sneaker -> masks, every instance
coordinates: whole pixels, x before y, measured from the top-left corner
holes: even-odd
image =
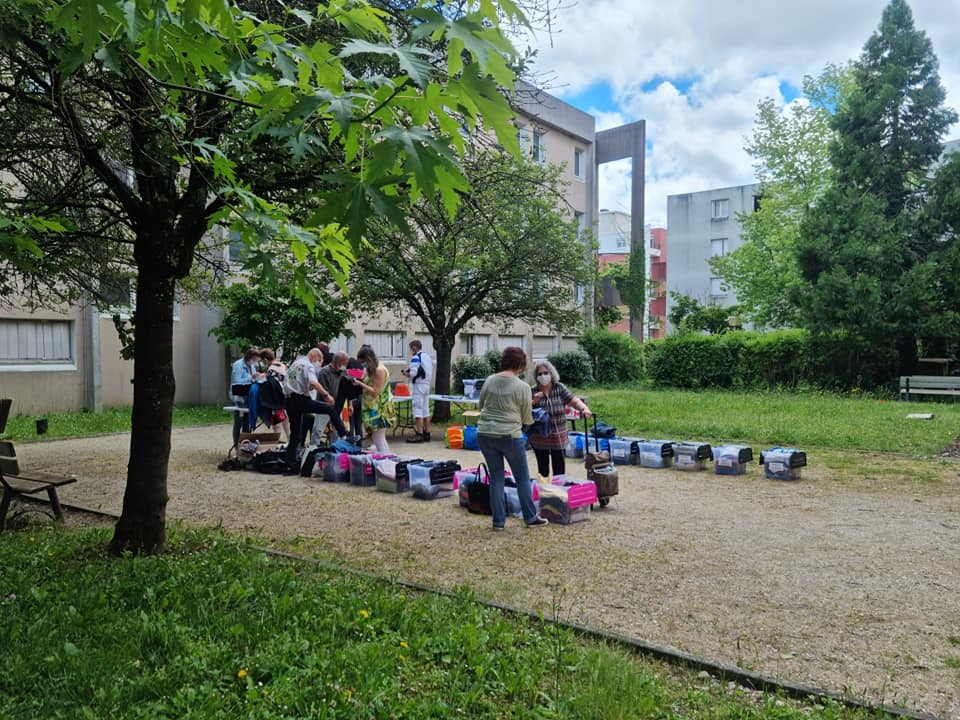
[[[406,439],[406,443],[422,443],[426,441],[424,436],[416,432],[413,436]]]
[[[505,530],[505,526],[501,525],[492,525],[492,530],[495,531],[503,531]]]
[[[526,528],[533,528],[542,527],[548,525],[549,521],[545,518],[539,516],[532,521],[526,523]]]
[[[431,440],[431,436],[430,432],[426,432],[421,434],[422,440],[424,442],[430,442]]]

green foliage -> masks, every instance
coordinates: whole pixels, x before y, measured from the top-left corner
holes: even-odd
[[[632,326],[643,318],[643,310],[648,292],[645,265],[645,251],[644,242],[632,244],[630,254],[626,263],[612,263],[605,268],[600,277],[611,278],[623,304],[627,306]],[[604,326],[618,322],[621,318],[605,320]],[[601,310],[616,310],[616,308],[601,307]]]
[[[444,374],[452,352],[454,338],[472,319],[499,324],[515,319],[535,322],[563,331],[579,330],[583,311],[573,303],[572,287],[585,284],[592,273],[575,218],[564,213],[562,168],[542,165],[499,152],[478,150],[464,162],[471,187],[453,217],[437,199],[424,196],[410,211],[412,230],[406,231],[382,222],[372,226],[368,243],[358,257],[351,290],[356,307],[399,306],[419,318],[431,336],[437,353],[438,392],[443,392]]]
[[[35,431],[35,420],[41,417],[48,419],[48,431],[42,439],[81,437],[108,433],[129,431],[131,427],[131,410],[128,406],[121,408],[111,408],[97,413],[83,412],[45,413],[40,416],[27,416],[15,415],[9,419],[3,437],[16,441],[26,441],[38,438]],[[229,419],[220,406],[175,406],[173,413],[173,426],[210,425],[224,423]]]
[[[863,344],[861,339],[840,333],[825,333],[813,334],[803,330],[784,330],[767,333],[747,332],[726,333],[722,335],[674,334],[663,340],[647,344],[646,366],[649,378],[659,385],[684,388],[733,387],[773,388],[815,387],[842,390],[883,388],[885,377],[884,373],[892,361],[893,348],[876,348]]]
[[[599,383],[610,383],[627,382],[639,379],[644,376],[643,353],[640,343],[629,336],[602,329],[594,329],[583,334],[578,341],[580,348],[589,356],[593,369],[593,379]]]
[[[937,197],[929,192],[932,165],[941,155],[943,135],[958,116],[944,105],[945,95],[937,73],[938,63],[927,35],[915,28],[911,11],[904,0],[891,0],[854,69],[855,86],[834,117],[835,139],[830,148],[834,173],[827,191],[804,217],[797,246],[802,282],[792,293],[802,311],[802,323],[813,332],[842,332],[857,348],[849,357],[858,362],[871,347],[886,363],[872,371],[874,381],[913,371],[919,343],[949,345],[960,336],[956,297],[949,292],[955,284],[951,262],[941,263],[956,242],[956,237],[937,234],[936,223],[926,224],[923,206]],[[862,371],[852,363],[845,371],[849,376]]]
[[[807,720],[866,720],[865,714],[828,703],[809,705],[769,695],[731,690],[726,683],[698,681],[695,673],[637,657],[624,649],[578,639],[571,631],[480,605],[467,590],[450,597],[414,591],[392,582],[350,575],[310,563],[274,560],[249,545],[212,531],[173,529],[168,553],[119,563],[103,553],[104,531],[71,534],[48,526],[5,534],[0,550],[0,565],[5,569],[0,634],[6,667],[0,681],[4,718],[86,717],[128,719],[188,716],[192,719],[310,717],[341,719],[371,717],[404,720],[455,717],[565,718],[638,720],[653,717]]]
[[[731,321],[739,322],[740,306],[703,305],[696,299],[671,290],[672,303],[669,318],[677,333],[698,333],[721,334],[736,328]]]
[[[492,374],[490,359],[486,356],[461,355],[452,363],[452,370],[454,381],[452,392],[455,394],[463,394],[463,379],[476,379],[485,378]],[[497,361],[497,370],[499,370],[499,355]]]
[[[285,358],[289,360],[319,341],[327,341],[341,334],[350,318],[350,314],[347,301],[335,294],[318,296],[312,311],[301,299],[290,296],[290,284],[282,280],[253,278],[247,283],[236,283],[215,291],[214,299],[225,312],[221,324],[210,331],[221,343],[243,347],[252,345],[283,350]]]
[[[624,315],[618,307],[602,305],[595,308],[595,322],[597,327],[608,329],[610,325],[619,323],[624,319]]]
[[[582,387],[594,382],[591,357],[581,349],[550,354],[546,358],[552,363],[559,373],[562,382],[566,385],[577,387]]]
[[[849,67],[828,65],[818,78],[805,77],[803,83],[805,102],[794,102],[782,109],[772,98],[760,101],[753,135],[746,148],[754,160],[754,168],[760,184],[760,209],[738,215],[743,243],[730,253],[709,259],[711,268],[736,294],[745,316],[758,325],[791,326],[798,322],[798,310],[790,292],[801,282],[795,251],[801,217],[806,209],[813,206],[828,185],[831,175],[829,143],[834,134],[829,120],[852,90],[852,74]]]
[[[483,356],[488,364],[490,369],[490,373],[495,373],[501,371],[502,350],[490,349]]]

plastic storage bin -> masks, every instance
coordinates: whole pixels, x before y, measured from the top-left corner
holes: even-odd
[[[635,441],[637,462],[640,466],[650,468],[668,468],[672,467],[674,460],[674,441],[639,439]]]
[[[712,447],[708,444],[693,442],[680,442],[673,445],[674,455],[674,467],[679,470],[694,471],[701,471],[706,469],[707,464],[712,458]]]
[[[389,459],[378,460],[374,464],[377,490],[390,493],[397,493],[404,492],[410,489],[410,483],[407,468],[410,463],[422,462],[421,458],[413,456],[396,456]]]
[[[396,455],[388,454],[365,453],[350,456],[350,480],[351,484],[359,486],[373,486],[376,484],[375,468],[375,462],[379,460],[390,459],[394,459]]]
[[[801,476],[801,468],[806,466],[807,462],[806,452],[795,448],[776,447],[763,451],[760,455],[759,462],[764,465],[765,477],[769,479],[782,480],[798,480]]]
[[[741,475],[746,473],[748,465],[753,459],[753,449],[747,446],[729,445],[713,447],[714,470],[716,474],[727,475]]]
[[[635,439],[631,438],[613,438],[609,440],[609,449],[611,461],[616,464],[635,464],[634,453],[634,445]]]
[[[565,525],[590,519],[591,505],[598,501],[597,491],[594,483],[590,481],[573,481],[563,476],[557,476],[553,480],[551,485],[540,485],[539,504],[540,514],[552,523]]]
[[[480,391],[484,382],[484,379],[463,379],[464,391],[464,396],[473,399],[479,399]]]
[[[570,458],[583,458],[585,454],[585,437],[584,433],[575,431],[568,432],[567,444],[564,450],[565,457]]]

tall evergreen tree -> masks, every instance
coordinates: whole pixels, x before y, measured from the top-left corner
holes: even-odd
[[[849,344],[849,380],[870,384],[886,380],[898,371],[911,372],[917,356],[917,343],[929,320],[950,301],[938,279],[943,269],[936,259],[941,249],[928,224],[917,222],[927,196],[932,166],[943,151],[942,136],[958,116],[944,105],[945,93],[939,81],[937,58],[925,33],[915,28],[911,11],[905,0],[892,0],[885,9],[878,30],[871,36],[854,68],[855,87],[834,117],[835,138],[831,146],[832,182],[821,200],[806,212],[797,246],[802,281],[795,292],[804,324],[814,332],[836,331]]]

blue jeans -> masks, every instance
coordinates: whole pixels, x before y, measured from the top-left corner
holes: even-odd
[[[490,474],[490,500],[494,526],[504,526],[506,518],[506,508],[504,488],[505,480],[504,459],[509,465],[517,486],[523,518],[527,524],[537,518],[537,513],[533,498],[524,439],[505,436],[494,436],[478,435],[478,443]]]

